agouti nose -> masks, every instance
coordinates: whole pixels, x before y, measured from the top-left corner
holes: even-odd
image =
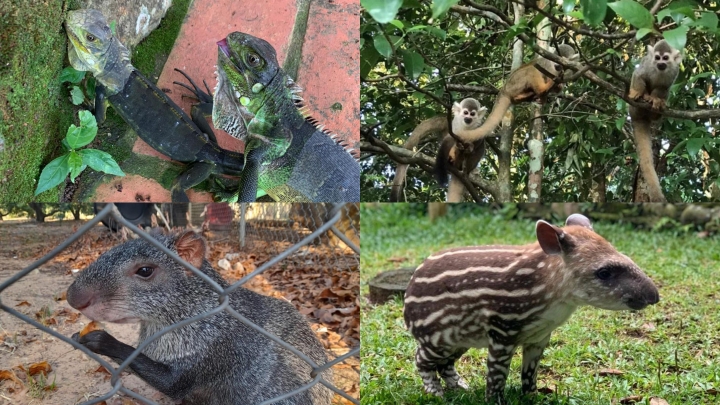
[[[84,292],[79,288],[73,288],[74,284],[68,288],[67,295],[67,302],[74,308],[81,311],[91,305],[93,298],[93,293]]]

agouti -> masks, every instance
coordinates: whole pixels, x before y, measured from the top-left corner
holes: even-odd
[[[226,310],[168,332],[152,342],[130,363],[129,368],[155,388],[172,398],[188,405],[226,405],[257,404],[297,389],[311,381],[312,367],[297,356],[231,315]],[[140,342],[166,327],[220,306],[219,294],[207,283],[143,239],[136,239],[117,246],[102,255],[78,276],[68,290],[67,302],[92,320],[119,323],[140,322]],[[238,287],[229,296],[229,306],[235,311],[299,350],[319,365],[327,362],[326,352],[301,314],[289,303]],[[225,289],[230,285],[205,261],[206,245],[204,239],[195,233],[189,231],[170,235],[153,234],[158,241],[200,270]],[[134,348],[117,340],[105,331],[99,330],[72,337],[95,353],[107,356],[120,363],[133,352]],[[321,383],[274,404],[305,405],[330,404],[333,393]],[[321,373],[324,380],[332,384],[332,371],[326,370]]]
[[[404,317],[406,325],[418,343],[415,361],[426,392],[440,396],[444,393],[438,375],[444,380],[447,389],[467,388],[467,384],[456,372],[454,364],[469,348],[488,348],[486,398],[503,404],[504,389],[513,353],[519,345],[523,347],[522,370],[522,389],[524,393],[536,392],[536,370],[552,331],[566,321],[579,305],[590,305],[608,310],[642,309],[659,301],[658,289],[634,262],[593,231],[590,221],[582,215],[574,214],[567,218],[566,227],[560,228],[539,220],[536,226],[537,243],[521,246],[480,246],[451,248],[428,257],[414,272],[405,295]]]

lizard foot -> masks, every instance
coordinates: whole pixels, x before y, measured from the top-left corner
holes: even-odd
[[[211,95],[210,96],[211,92],[205,80],[203,80],[207,93],[203,92],[189,76],[183,71],[179,69],[175,68],[174,70],[178,72],[184,76],[190,83],[191,87],[184,83],[176,81],[173,81],[173,83],[182,87],[192,92],[193,96],[183,95],[183,97],[187,97],[192,98],[198,100],[202,104],[208,103],[212,103],[213,99]]]

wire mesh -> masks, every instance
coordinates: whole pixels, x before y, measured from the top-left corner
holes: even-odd
[[[249,272],[225,289],[145,232],[123,217],[113,204],[108,204],[68,238],[42,257],[4,281],[0,285],[0,310],[5,312],[78,349],[96,361],[111,373],[111,390],[83,403],[83,405],[97,404],[107,400],[117,393],[122,393],[147,404],[157,405],[157,403],[123,386],[120,375],[147,346],[164,334],[220,312],[225,311],[249,327],[262,334],[310,365],[312,372],[308,375],[306,384],[275,398],[264,401],[262,405],[275,403],[309,389],[317,384],[321,384],[352,403],[359,404],[358,400],[323,377],[321,372],[328,368],[354,358],[359,359],[359,343],[340,354],[335,353],[326,364],[317,364],[301,351],[247,319],[232,308],[228,294],[262,274],[274,271],[296,261],[333,266],[337,266],[339,271],[357,271],[359,264],[359,216],[357,204],[275,204],[207,205],[195,206],[191,204],[185,218],[189,225],[193,225],[192,212],[202,209],[205,217],[202,225],[222,224],[216,230],[233,232],[237,228],[241,244],[248,250],[259,248],[263,241],[273,241],[281,243],[265,243],[262,247],[270,249],[271,259]],[[101,357],[75,341],[11,307],[3,301],[2,292],[35,270],[46,264],[86,234],[101,221],[105,223],[112,221],[142,238],[209,284],[220,296],[218,306],[209,311],[166,327],[140,343],[132,354],[116,368]],[[173,207],[164,206],[158,213],[162,217],[181,217],[172,212]],[[172,220],[165,219],[168,229]]]

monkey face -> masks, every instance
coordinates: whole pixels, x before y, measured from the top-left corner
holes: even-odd
[[[462,112],[464,123],[467,125],[469,125],[474,121],[477,114],[477,111],[475,110],[463,109]]]
[[[663,71],[667,68],[667,63],[670,59],[670,55],[667,53],[656,53],[655,56],[655,62],[658,69],[658,70]]]

